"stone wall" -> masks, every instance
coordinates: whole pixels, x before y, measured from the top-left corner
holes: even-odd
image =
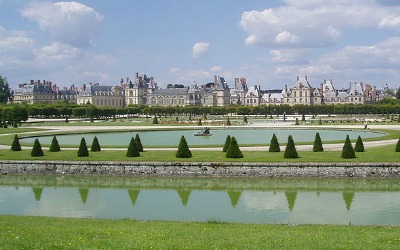
[[[0,174],[42,174],[65,175],[124,175],[147,176],[181,176],[238,177],[347,177],[400,177],[400,163],[292,163],[216,163],[208,162],[204,163],[162,162],[87,162],[81,161],[77,162],[65,161],[0,161]]]

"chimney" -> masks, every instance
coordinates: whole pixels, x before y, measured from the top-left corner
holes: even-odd
[[[139,73],[137,71],[136,73],[136,79],[140,78],[139,77]]]
[[[217,82],[217,75],[214,75],[214,84],[218,83]]]
[[[307,81],[308,81],[307,76],[306,74],[305,79]]]
[[[324,93],[323,83],[320,84],[321,91],[321,95],[325,94]],[[325,81],[326,81],[326,80],[325,79]]]
[[[30,84],[33,85],[34,84],[34,80],[30,80]]]
[[[288,88],[286,84],[285,86],[285,92],[287,93],[288,92]]]
[[[297,76],[297,81],[299,81],[299,76]]]

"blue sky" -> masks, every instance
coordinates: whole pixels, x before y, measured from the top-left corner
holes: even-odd
[[[78,85],[94,82],[104,85],[116,85],[121,78],[129,77],[133,78],[136,72],[143,72],[153,77],[160,87],[164,87],[169,83],[182,83],[190,86],[193,81],[202,84],[212,81],[214,75],[223,75],[232,88],[235,77],[247,77],[249,85],[260,85],[264,89],[283,88],[284,84],[293,85],[297,76],[307,76],[311,85],[317,87],[326,79],[332,79],[336,88],[348,87],[349,82],[363,82],[381,87],[385,84],[397,89],[400,84],[400,0],[254,0],[250,1],[242,0],[151,0],[147,1],[127,0],[110,1],[104,0],[80,0],[73,2],[18,0],[0,0],[0,74],[7,78],[12,87],[32,79],[48,80],[60,86]]]

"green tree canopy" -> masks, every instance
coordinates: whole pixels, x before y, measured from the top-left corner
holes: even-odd
[[[57,139],[56,136],[53,136],[52,142],[50,147],[49,150],[51,152],[56,152],[60,151],[60,147]]]
[[[358,136],[358,138],[355,145],[354,150],[356,152],[363,152],[365,151],[363,142],[361,136]]]
[[[355,152],[351,143],[350,138],[349,140],[349,135],[347,135],[345,141],[342,151],[342,158],[347,159],[352,158],[356,158]]]
[[[241,151],[235,138],[236,137],[231,137],[230,143],[228,149],[226,153],[226,157],[229,158],[243,158],[243,155]]]
[[[88,157],[89,155],[88,149],[87,146],[85,139],[82,137],[79,147],[77,155],[79,157]]]
[[[8,83],[6,78],[0,75],[0,103],[7,103],[7,102],[12,100],[12,95],[11,90]]]
[[[313,148],[313,152],[321,152],[323,151],[323,147],[319,132],[317,132],[315,138]]]
[[[280,146],[276,136],[275,133],[274,133],[271,140],[269,150],[269,152],[280,152]]]
[[[128,157],[140,157],[140,153],[138,148],[137,141],[132,137],[130,141],[126,155]]]
[[[44,156],[43,149],[42,151],[41,145],[38,139],[36,138],[34,142],[34,144],[31,152],[31,156],[34,157]]]

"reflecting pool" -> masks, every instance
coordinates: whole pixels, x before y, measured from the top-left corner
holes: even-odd
[[[84,137],[87,143],[91,143],[95,135],[102,146],[125,146],[129,145],[130,139],[138,133],[144,147],[159,146],[177,146],[182,135],[184,136],[189,145],[211,145],[220,146],[224,144],[225,140],[228,135],[235,137],[239,144],[268,144],[275,132],[279,142],[286,143],[289,135],[292,135],[295,142],[313,142],[315,138],[315,134],[319,131],[322,141],[344,141],[347,134],[352,139],[356,139],[360,135],[363,139],[368,138],[374,138],[383,136],[384,134],[372,131],[342,130],[327,130],[305,129],[275,129],[248,128],[234,129],[230,128],[222,129],[211,129],[213,136],[192,136],[199,130],[179,130],[157,131],[143,131],[121,132],[99,133],[61,135],[56,137],[61,146],[66,145],[79,145],[81,138]],[[41,144],[51,144],[52,136],[44,136],[39,138]],[[33,143],[35,138],[23,138],[21,141]]]
[[[7,176],[0,176],[0,214],[87,218],[129,218],[138,220],[199,221],[218,221],[231,222],[281,224],[291,223],[296,224],[343,224],[364,225],[400,225],[400,184],[397,179],[288,179],[194,178],[150,178],[128,177],[76,177],[44,176]]]

